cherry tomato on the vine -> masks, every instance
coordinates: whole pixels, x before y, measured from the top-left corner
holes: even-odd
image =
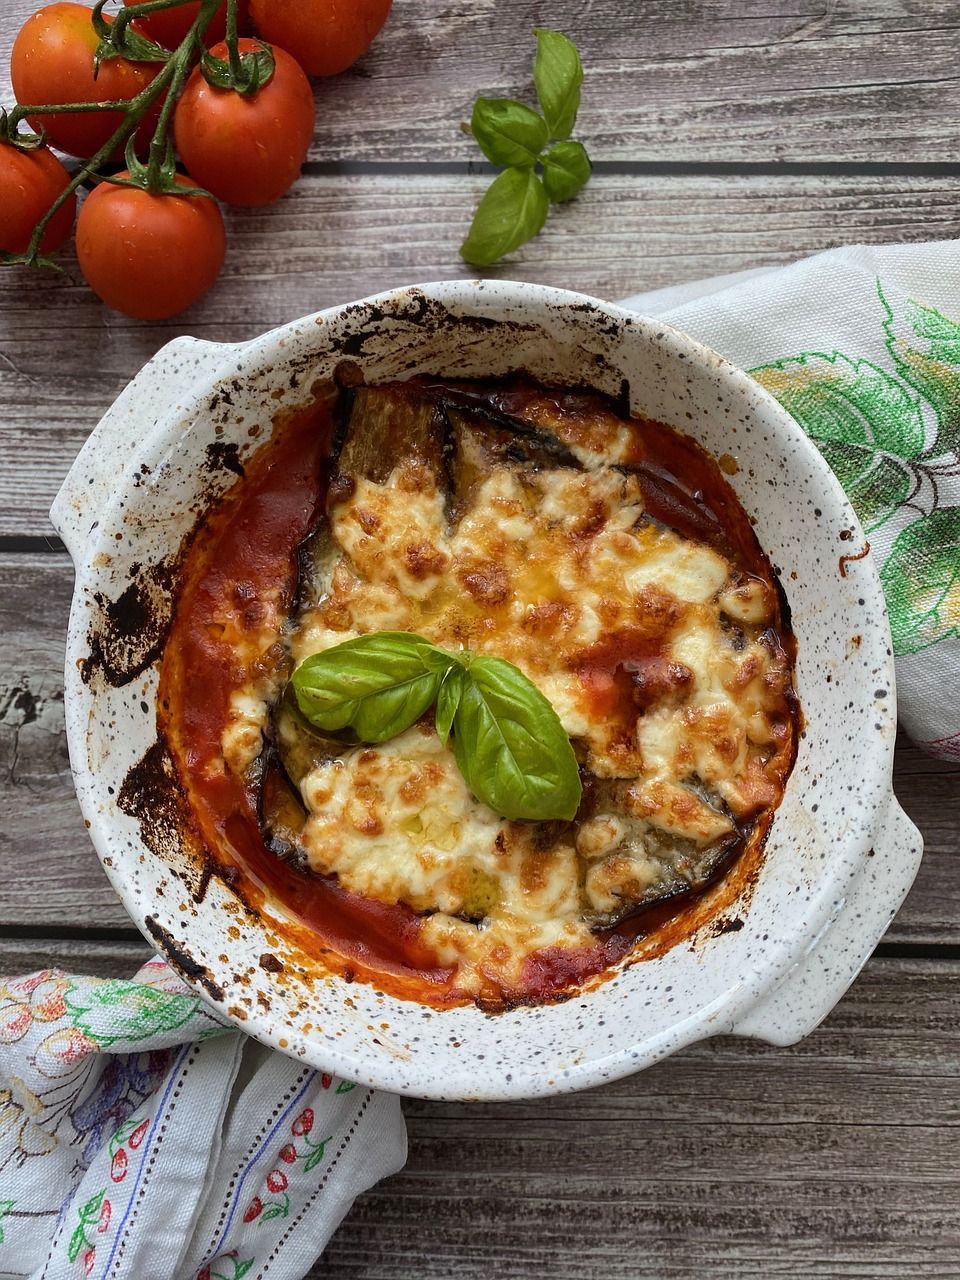
[[[308,74],[322,76],[335,75],[345,70],[366,51],[384,24],[391,9],[392,0],[261,0],[251,0],[250,12],[257,30],[265,39],[286,49],[297,59]]]
[[[222,267],[226,248],[224,222],[216,201],[206,196],[149,193],[145,190],[102,182],[84,201],[78,218],[76,240],[79,265],[92,289],[106,304],[134,318],[152,320],[167,318],[188,307],[213,285]],[[177,176],[181,186],[196,186],[192,178]]]
[[[46,147],[27,152],[8,144],[0,144],[0,251],[16,254],[26,252],[38,223],[69,183],[71,179],[65,168]],[[41,252],[50,253],[59,248],[70,234],[76,212],[76,197],[72,194],[54,216],[44,234],[40,246]]]
[[[91,22],[91,8],[79,3],[53,3],[35,12],[19,31],[11,53],[11,82],[18,102],[27,105],[55,105],[59,103],[119,101],[134,97],[155,78],[162,66],[158,63],[136,63],[120,57],[102,61],[97,79],[94,75],[94,53],[100,42]],[[71,155],[88,158],[102,147],[123,121],[120,112],[66,112],[29,118],[34,130],[45,129],[49,142]],[[156,104],[137,131],[138,147],[148,144],[156,124],[160,104]]]
[[[137,25],[150,39],[169,49],[176,49],[185,37],[201,9],[201,0],[186,0],[182,5],[139,18]],[[224,39],[226,32],[226,0],[214,15],[204,35],[205,44]],[[238,0],[238,24],[241,28],[246,19],[248,0]],[[141,4],[145,0],[123,0],[126,6]]]
[[[270,80],[253,95],[243,95],[232,89],[220,89],[209,84],[198,66],[193,72],[175,111],[176,145],[185,166],[199,184],[227,203],[253,207],[269,204],[280,198],[298,177],[309,148],[315,125],[315,104],[310,82],[296,61],[280,48],[274,48],[275,68]],[[241,53],[251,53],[260,46],[257,40],[243,39],[238,43]],[[216,58],[229,58],[225,42],[211,51]]]

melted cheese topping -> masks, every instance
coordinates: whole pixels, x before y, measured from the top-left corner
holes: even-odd
[[[578,822],[545,834],[541,825],[506,822],[469,794],[453,758],[427,722],[376,748],[360,747],[318,765],[301,782],[309,817],[301,839],[310,866],[363,895],[428,913],[422,933],[443,964],[457,964],[462,988],[476,991],[486,976],[509,991],[528,955],[545,947],[588,947],[591,925],[694,881],[703,851],[735,837],[735,824],[778,800],[787,771],[792,729],[784,704],[792,675],[785,654],[761,634],[777,617],[771,587],[744,576],[716,551],[646,519],[637,478],[600,462],[602,440],[584,429],[575,444],[588,469],[525,470],[496,465],[477,487],[454,528],[431,471],[420,465],[399,465],[382,485],[360,477],[329,515],[335,549],[327,581],[313,584],[318,605],[303,614],[290,641],[295,662],[366,631],[413,629],[441,646],[494,654],[518,665],[553,704],[595,786]],[[259,709],[255,690],[236,698],[228,745],[232,761],[248,759]],[[607,435],[607,459],[622,452],[619,434]]]
[[[498,930],[482,929],[485,953],[509,938],[513,947],[510,978],[517,981],[524,956],[563,934],[571,944],[589,945],[590,932],[582,920],[577,859],[574,848],[562,843],[545,850],[537,847],[532,825],[506,822],[471,796],[449,750],[443,748],[431,725],[419,724],[385,745],[361,748],[341,758],[325,761],[303,780],[301,792],[311,815],[301,837],[314,871],[337,874],[341,883],[357,893],[389,902],[403,901],[418,911],[434,913],[427,935],[438,946],[440,963],[451,963],[453,939],[461,936],[479,959],[476,942],[482,931],[466,921],[498,922]],[[473,985],[464,971],[467,990]]]

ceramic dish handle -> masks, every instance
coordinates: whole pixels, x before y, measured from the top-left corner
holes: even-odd
[[[184,336],[164,346],[124,389],[90,435],[71,468],[51,508],[50,519],[76,563],[90,531],[109,499],[117,492],[119,479],[158,421],[176,406],[178,398],[201,378],[215,372],[235,349],[234,345],[211,343]]]
[[[756,1006],[732,1030],[733,1034],[748,1036],[782,1046],[793,1044],[811,1032],[832,1010],[866,963],[900,906],[915,878],[922,854],[922,837],[892,795],[889,807],[877,829],[868,862],[836,918],[820,935],[808,954],[764,1001]]]

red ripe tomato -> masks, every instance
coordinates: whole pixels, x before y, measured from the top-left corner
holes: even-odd
[[[134,318],[152,320],[168,318],[189,306],[210,288],[222,269],[226,247],[225,229],[218,205],[209,197],[150,193],[144,190],[102,182],[83,202],[77,224],[76,242],[79,265],[94,292],[110,306]],[[195,186],[192,178],[177,176],[180,185]]]
[[[39,10],[27,20],[15,40],[11,56],[11,80],[17,101],[27,105],[52,105],[69,102],[120,101],[134,97],[152,81],[160,70],[160,63],[135,63],[121,57],[103,61],[98,77],[94,80],[94,53],[99,43],[88,6],[76,3],[54,3]],[[123,122],[118,112],[68,113],[30,117],[32,128],[46,130],[49,142],[67,153],[87,159],[100,149]],[[138,146],[147,146],[154,130],[159,107],[157,103],[138,130]]]
[[[185,0],[180,6],[140,18],[137,25],[149,38],[168,49],[176,49],[185,37],[201,9],[201,0]],[[204,35],[204,42],[208,44],[222,40],[226,33],[226,0],[214,15]],[[248,0],[238,0],[238,24],[241,28],[246,21]],[[143,3],[143,0],[123,0],[127,6]]]
[[[200,184],[227,203],[246,206],[263,206],[278,200],[298,177],[314,132],[315,104],[310,82],[295,60],[278,47],[274,49],[275,69],[270,81],[250,97],[229,89],[218,89],[208,83],[199,67],[194,70],[175,111],[175,141],[186,168]],[[241,53],[252,52],[259,46],[256,40],[244,39],[239,42]],[[228,52],[225,42],[211,50],[215,56],[227,60]]]
[[[343,71],[364,54],[384,24],[391,9],[392,0],[251,0],[250,12],[257,30],[266,40],[288,50],[299,62],[308,74],[322,76],[334,75]]]
[[[0,251],[17,254],[27,249],[37,224],[70,181],[69,173],[45,146],[27,153],[7,144],[0,144]],[[48,254],[57,250],[69,236],[76,213],[76,197],[72,194],[51,221],[41,241],[41,251]]]

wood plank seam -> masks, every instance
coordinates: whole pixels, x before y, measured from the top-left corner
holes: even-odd
[[[690,176],[713,177],[735,176],[806,177],[960,177],[960,162],[942,161],[763,161],[620,160],[597,160],[592,161],[593,176]],[[303,167],[303,175],[315,177],[368,176],[492,176],[501,170],[486,161],[462,159],[396,161],[380,160],[351,160],[307,161]]]
[[[33,554],[37,553],[66,555],[66,548],[59,538],[51,534],[49,537],[44,535],[0,535],[0,554]]]

